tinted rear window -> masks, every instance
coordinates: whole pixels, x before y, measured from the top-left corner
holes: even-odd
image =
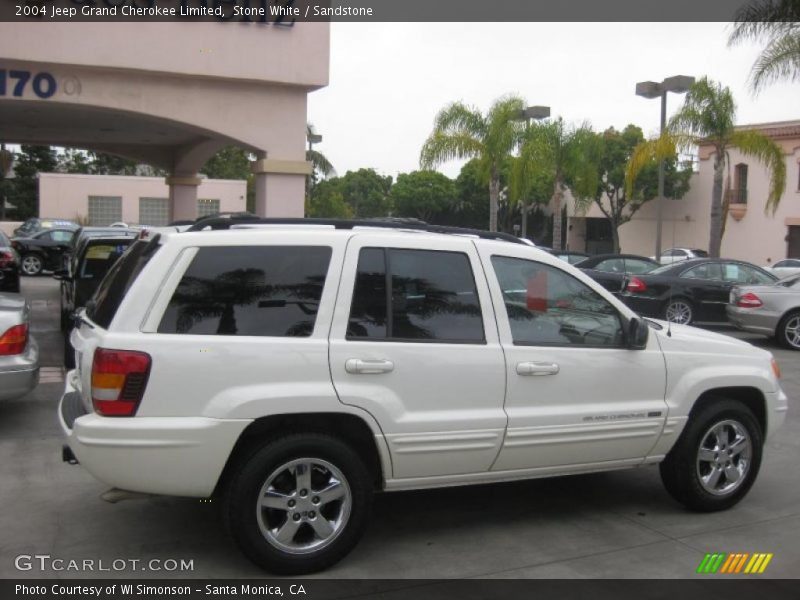
[[[111,267],[95,293],[94,297],[87,305],[87,316],[100,327],[107,329],[110,325],[123,298],[139,274],[159,248],[158,241],[160,236],[155,236],[151,241],[138,241],[131,246],[125,254]]]
[[[133,241],[133,239],[118,239],[116,240],[100,240],[89,242],[83,255],[77,270],[76,277],[80,279],[86,279],[101,280],[115,263],[124,253]]]
[[[330,247],[312,246],[241,246],[237,247],[201,247],[181,280],[163,316],[158,329],[158,333],[209,335],[298,337],[307,337],[312,334],[332,252]]]

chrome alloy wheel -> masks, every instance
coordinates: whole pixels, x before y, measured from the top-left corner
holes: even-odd
[[[783,333],[784,337],[787,343],[794,348],[800,349],[800,314],[790,317],[784,326]]]
[[[350,516],[353,501],[351,490],[342,472],[334,465],[324,460],[315,458],[301,458],[284,464],[273,471],[266,480],[259,493],[256,510],[258,524],[262,534],[271,545],[284,552],[297,555],[315,552],[331,544],[344,530]]]
[[[666,320],[678,324],[686,325],[690,323],[692,319],[692,307],[687,302],[680,300],[670,302],[666,310]]]
[[[25,275],[32,276],[37,275],[41,272],[42,268],[42,263],[40,258],[34,255],[28,255],[23,258],[21,264],[21,269]]]
[[[745,480],[751,465],[752,446],[749,434],[743,425],[736,420],[728,419],[715,424],[703,436],[698,452],[696,465],[697,473],[701,486],[709,493],[717,496],[730,494],[736,490]]]

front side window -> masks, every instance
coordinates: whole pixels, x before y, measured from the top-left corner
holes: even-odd
[[[231,247],[201,247],[181,279],[158,327],[158,333],[205,335],[299,337],[308,337],[312,334],[332,252],[329,247],[313,246],[235,246]]]
[[[653,270],[657,266],[654,264],[646,261],[635,259],[624,259],[624,272],[630,274],[640,274],[647,273]]]
[[[459,252],[373,248],[363,248],[360,254],[347,334],[349,340],[432,341],[458,343],[484,343],[485,339],[481,310],[474,278],[468,255]]]
[[[52,232],[52,237],[53,241],[57,242],[62,243],[66,242],[67,243],[71,241],[74,235],[74,232],[59,230]]]
[[[720,269],[720,265],[717,263],[704,263],[686,270],[680,274],[680,278],[712,280],[722,280],[722,275]]]
[[[623,344],[623,333],[620,318],[616,309],[596,292],[570,275],[554,267],[529,260],[498,256],[493,256],[492,263],[501,289],[509,320],[514,345],[535,345],[619,347]]]
[[[607,272],[620,273],[624,272],[624,264],[622,259],[616,258],[604,260],[598,264],[595,268],[595,270],[603,272]]]

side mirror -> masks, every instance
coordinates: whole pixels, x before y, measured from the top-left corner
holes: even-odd
[[[649,335],[649,327],[641,318],[635,317],[628,322],[627,341],[627,348],[634,350],[641,350],[646,348]]]

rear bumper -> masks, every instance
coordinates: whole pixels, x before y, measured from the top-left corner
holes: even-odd
[[[37,342],[31,336],[26,353],[17,356],[0,358],[0,400],[11,399],[26,395],[38,385],[39,377],[39,350]]]
[[[728,305],[726,311],[729,321],[739,330],[770,336],[774,335],[781,315],[771,313],[755,308],[744,308]]]
[[[95,477],[110,486],[130,491],[164,495],[207,497],[213,492],[228,458],[241,433],[252,420],[247,419],[229,420],[200,417],[148,417],[112,418],[86,412],[79,394],[72,385],[68,375],[58,412],[58,417],[66,442],[81,465]]]

